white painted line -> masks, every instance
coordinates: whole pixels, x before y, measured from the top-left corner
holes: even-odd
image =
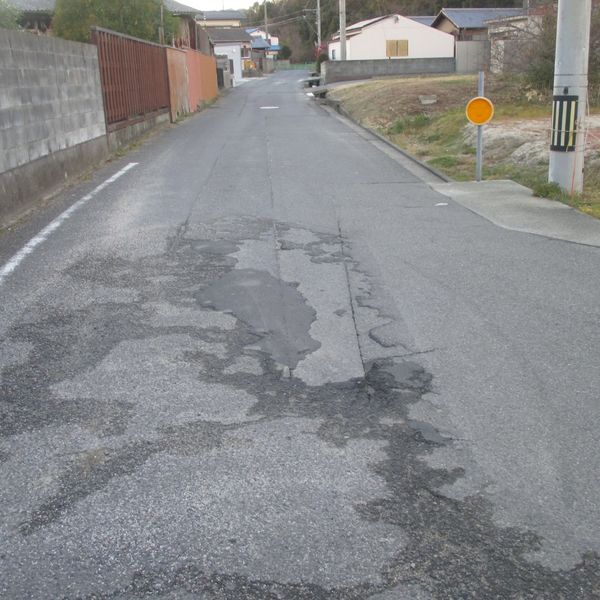
[[[448,206],[448,203],[438,203],[434,206],[439,207],[444,206]]]
[[[89,193],[76,202],[69,208],[62,213],[34,237],[3,266],[0,270],[0,285],[19,265],[27,256],[33,252],[35,248],[41,244],[81,207],[91,200],[95,196],[138,164],[139,163],[129,163],[129,164],[102,183]]]
[[[272,110],[279,109],[279,107],[277,106],[263,106],[259,108],[262,110]]]

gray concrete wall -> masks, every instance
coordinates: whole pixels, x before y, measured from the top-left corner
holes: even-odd
[[[490,45],[489,41],[458,41],[456,44],[456,71],[459,73],[474,73],[487,69],[490,62]]]
[[[83,172],[107,155],[108,149],[97,53],[96,47],[27,33],[0,29],[0,160],[0,220],[20,212],[42,196],[48,195],[66,180]]]
[[[422,59],[371,60],[331,61],[324,62],[321,67],[324,74],[326,84],[335,82],[368,79],[377,77],[411,75],[455,73],[455,58],[429,58]]]

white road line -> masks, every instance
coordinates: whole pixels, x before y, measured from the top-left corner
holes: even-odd
[[[129,163],[129,164],[102,183],[89,193],[83,197],[62,213],[34,237],[3,266],[0,270],[0,285],[38,245],[42,244],[44,241],[80,208],[108,186],[117,180],[131,169],[139,164],[137,163]]]

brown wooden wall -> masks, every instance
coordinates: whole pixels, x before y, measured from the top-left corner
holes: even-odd
[[[168,111],[170,105],[169,96],[169,86],[166,51],[163,46],[99,28],[92,28],[92,40],[98,48],[100,70],[107,125],[114,126],[127,125],[133,121],[139,120],[152,113]]]

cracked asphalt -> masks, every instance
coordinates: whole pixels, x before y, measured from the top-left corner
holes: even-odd
[[[209,600],[444,600],[479,599],[584,600],[600,598],[600,268],[600,249],[499,228],[434,191],[367,135],[342,123],[304,94],[293,71],[250,82],[221,98],[215,107],[166,130],[64,194],[0,237],[0,265],[59,213],[130,162],[139,163],[71,215],[0,283],[0,597],[12,599],[197,598]]]

